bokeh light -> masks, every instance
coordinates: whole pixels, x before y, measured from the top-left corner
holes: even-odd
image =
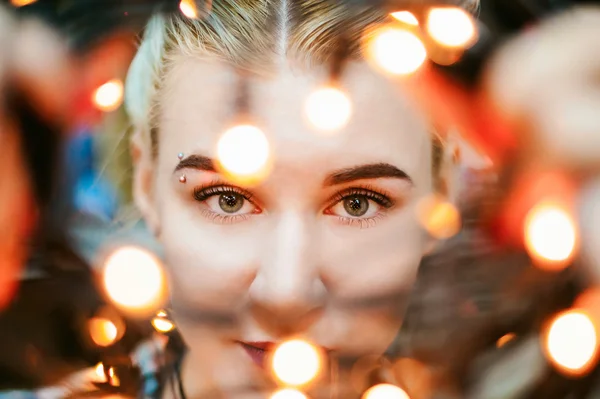
[[[299,391],[294,389],[284,389],[277,391],[273,394],[272,394],[270,398],[273,399],[307,399],[306,395]]]
[[[348,96],[340,89],[333,87],[325,87],[317,90],[310,94],[305,104],[305,111],[307,118],[312,125],[318,129],[327,132],[334,131],[340,129],[347,124],[351,116],[352,110],[352,105]]]
[[[13,6],[18,7],[22,7],[36,2],[38,0],[10,0],[10,2]]]
[[[380,27],[367,42],[367,53],[372,61],[386,72],[396,75],[407,75],[415,72],[421,67],[427,58],[427,52],[425,47],[421,40],[414,34],[404,29],[394,26]]]
[[[459,232],[462,224],[460,213],[454,205],[443,198],[436,195],[432,195],[424,198],[419,203],[417,209],[418,218],[421,224],[432,237],[439,239],[446,239],[451,237]]]
[[[102,362],[98,363],[94,369],[94,373],[93,378],[94,382],[98,383],[102,383],[106,382],[106,378],[104,366]]]
[[[577,232],[574,220],[570,215],[565,208],[551,202],[542,202],[531,209],[526,216],[524,229],[525,243],[526,248],[531,257],[535,260],[537,265],[543,268],[548,269],[560,270],[567,265],[575,249],[577,238]]]
[[[593,322],[587,313],[579,310],[571,310],[558,315],[550,324],[547,330],[545,344],[547,356],[553,365],[561,371],[568,374],[582,374],[589,371],[590,367],[594,362],[597,352],[597,333]]]
[[[270,145],[264,133],[258,128],[252,125],[245,124],[235,126],[224,133],[221,137],[217,145],[217,165],[226,176],[235,182],[248,185],[255,184],[261,181],[268,175],[270,156]]]
[[[508,333],[506,334],[497,340],[496,344],[497,348],[501,348],[516,338],[516,335],[513,333]]]
[[[104,112],[110,112],[119,108],[122,102],[123,98],[124,89],[122,81],[118,79],[114,79],[97,88],[93,95],[93,102],[98,109]]]
[[[117,340],[118,334],[118,329],[116,325],[110,320],[100,317],[96,317],[89,320],[88,324],[90,336],[93,342],[97,345],[102,347],[106,347],[112,345]]]
[[[198,17],[198,11],[197,6],[195,0],[181,0],[179,4],[180,11],[181,11],[183,15],[191,19],[197,19]]]
[[[174,324],[164,316],[158,316],[157,314],[157,316],[153,318],[151,322],[154,328],[159,332],[163,333],[167,333],[171,331],[175,328]]]
[[[477,35],[476,27],[473,18],[463,9],[456,7],[437,7],[430,10],[427,17],[427,30],[431,38],[441,45],[446,47],[457,48],[466,48],[471,46],[476,41]]]
[[[379,384],[372,387],[365,392],[362,399],[410,399],[407,393],[399,387],[391,384]]]
[[[275,351],[273,355],[272,362],[273,371],[276,377],[285,384],[296,386],[307,384],[315,378],[319,372],[321,367],[322,357],[318,349],[309,343],[301,340],[290,340],[280,345]]]
[[[163,302],[166,294],[164,273],[161,264],[157,258],[144,249],[133,247],[122,247],[112,253],[106,261],[103,273],[103,279],[105,290],[112,301],[122,309],[132,312],[146,313],[150,311],[154,312]]]
[[[398,11],[390,14],[392,17],[401,22],[414,26],[418,26],[419,22],[415,16],[411,12],[407,11]]]

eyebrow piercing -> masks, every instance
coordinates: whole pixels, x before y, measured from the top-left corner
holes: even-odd
[[[179,178],[179,182],[182,183],[186,183],[187,180],[186,175],[181,175]]]
[[[181,152],[177,154],[179,155],[177,156],[179,160],[182,160],[184,156],[185,155]]]

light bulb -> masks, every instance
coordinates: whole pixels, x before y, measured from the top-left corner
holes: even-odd
[[[306,101],[305,108],[306,115],[311,124],[320,130],[327,132],[335,131],[346,125],[350,118],[352,110],[352,105],[350,100],[346,94],[341,90],[334,87],[325,87],[317,90],[310,94]]]
[[[272,360],[272,366],[276,377],[281,381],[289,385],[296,386],[307,384],[317,376],[321,366],[321,356],[319,352],[313,345],[301,340],[291,340],[280,345],[275,351]]]
[[[433,8],[429,11],[427,19],[427,30],[431,38],[441,45],[446,47],[455,48],[466,48],[471,46],[475,41],[477,37],[477,31],[472,17],[463,9],[456,7],[440,7]]]
[[[124,90],[122,81],[118,79],[114,79],[102,85],[94,91],[93,101],[98,109],[104,112],[110,112],[118,109],[122,102]]]

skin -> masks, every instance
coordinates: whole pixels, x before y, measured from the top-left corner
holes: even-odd
[[[352,306],[370,298],[379,298],[409,291],[428,241],[416,221],[414,208],[419,199],[432,192],[431,139],[426,125],[389,82],[362,63],[351,64],[342,81],[354,103],[354,115],[345,129],[337,135],[323,136],[310,129],[301,112],[305,97],[322,81],[320,73],[301,73],[283,69],[269,79],[250,78],[252,114],[268,137],[275,156],[272,172],[257,187],[245,188],[252,196],[233,217],[219,206],[220,193],[200,202],[193,193],[207,186],[229,187],[230,183],[214,171],[200,170],[192,155],[211,157],[221,133],[230,126],[233,116],[231,94],[237,79],[232,69],[215,61],[177,58],[160,94],[159,153],[155,160],[139,137],[134,140],[136,202],[165,247],[175,320],[190,349],[183,377],[187,395],[193,397],[214,388],[229,393],[240,387],[263,386],[265,375],[236,342],[279,342],[299,332],[305,339],[343,355],[382,354],[400,328],[405,301],[377,301],[367,306]],[[368,211],[357,218],[346,211],[342,197],[357,194],[384,198],[389,208],[366,197],[359,197],[359,204],[368,203]],[[218,325],[189,316],[191,309],[200,314],[227,313],[236,321]],[[376,164],[388,165],[368,170],[385,176],[365,179],[356,168]],[[175,172],[180,152],[185,154],[183,167]],[[357,180],[340,181],[350,175]],[[178,181],[183,173],[187,182]]]

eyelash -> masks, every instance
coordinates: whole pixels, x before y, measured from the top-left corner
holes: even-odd
[[[225,185],[220,182],[215,182],[194,188],[193,197],[197,202],[203,202],[216,195],[226,194],[230,194],[234,193],[242,196],[247,201],[258,207],[252,200],[253,195],[248,191],[235,186]],[[201,211],[202,215],[212,222],[220,224],[232,224],[247,220],[252,214],[232,215],[224,215],[216,213],[208,209],[202,209]]]

